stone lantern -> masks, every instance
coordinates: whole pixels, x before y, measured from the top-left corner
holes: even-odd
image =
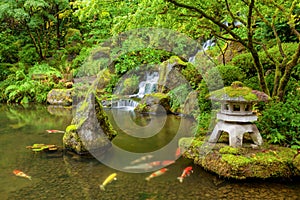
[[[269,96],[262,92],[246,87],[245,88],[241,82],[233,82],[231,86],[227,87],[210,93],[209,98],[214,101],[217,101],[221,103],[221,109],[217,116],[218,121],[212,132],[208,141],[215,144],[218,140],[222,132],[227,132],[229,135],[229,145],[233,147],[242,147],[243,137],[244,133],[250,133],[251,138],[256,145],[260,145],[263,143],[262,138],[256,125],[251,122],[257,121],[257,117],[252,111],[252,107],[254,103],[261,101],[265,101],[269,100]]]

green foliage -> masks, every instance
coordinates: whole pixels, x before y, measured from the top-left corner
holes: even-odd
[[[198,100],[198,104],[200,112],[201,113],[210,112],[211,110],[211,101],[207,99],[207,95],[209,94],[209,90],[207,86],[207,85],[203,79],[202,79],[200,84],[198,86],[197,91],[199,91]]]
[[[200,137],[198,136],[203,136],[207,135],[207,134],[209,131],[210,124],[212,119],[212,117],[211,113],[207,112],[203,112],[199,114],[197,118],[197,125],[195,133],[195,136]]]
[[[192,88],[195,89],[197,88],[199,83],[201,82],[202,78],[201,74],[197,69],[195,66],[190,63],[188,63],[181,71],[181,73],[189,83]]]
[[[299,107],[300,103],[300,93],[299,88],[288,94],[285,102],[270,102],[266,107],[262,114],[259,118],[257,123],[258,127],[261,132],[262,136],[267,139],[271,143],[285,145],[294,147],[299,148],[300,146],[300,137],[299,133],[300,123],[300,111]]]
[[[119,77],[116,75],[112,75],[111,79],[110,80],[105,89],[105,91],[111,93],[113,92],[115,87],[119,80]]]
[[[230,65],[236,66],[238,68],[244,73],[245,73],[246,77],[249,78],[255,76],[256,76],[256,72],[252,57],[250,53],[242,53],[244,54],[239,54],[234,57],[230,63]]]
[[[25,68],[21,66],[13,73],[8,76],[6,80],[5,80],[0,83],[1,87],[0,92],[1,96],[0,97],[0,101],[24,103],[32,102],[32,101],[41,103],[46,101],[47,95],[50,90],[55,86],[60,87],[53,82],[52,77],[54,75],[58,77],[61,77],[60,73],[54,68],[50,67],[46,64],[36,64],[35,66],[29,69],[27,74]],[[45,75],[42,80],[36,80],[32,79],[33,75],[37,74],[41,74]]]
[[[174,112],[178,112],[181,107],[184,103],[187,97],[191,90],[189,86],[187,84],[183,84],[169,91],[168,94],[170,98],[170,102],[171,110]]]
[[[133,69],[138,69],[142,67],[146,64],[150,66],[160,63],[170,57],[170,53],[165,51],[147,48],[140,51],[132,52],[127,53],[117,58],[115,66],[115,73],[121,75]]]
[[[242,69],[236,66],[230,65],[219,65],[211,69],[208,73],[211,78],[208,79],[210,80],[214,80],[213,77],[215,77],[219,75],[219,73],[222,78],[223,83],[219,83],[221,84],[219,85],[230,86],[232,82],[237,81],[243,81],[245,78],[246,77],[244,71],[243,73]]]
[[[30,77],[35,74],[41,74],[45,75],[49,78],[51,78],[51,76],[55,75],[57,77],[62,77],[60,72],[56,69],[52,67],[51,67],[47,64],[45,63],[41,63],[43,64],[36,64],[28,70],[28,76]]]

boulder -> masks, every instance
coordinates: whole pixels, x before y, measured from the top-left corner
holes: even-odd
[[[187,80],[185,78],[178,69],[177,69],[173,66],[180,65],[187,65],[186,63],[182,61],[179,57],[173,56],[170,59],[160,64],[159,69],[158,91],[158,92],[165,93],[166,93],[182,84],[188,83],[187,82]]]
[[[136,112],[143,113],[148,113],[157,114],[170,113],[171,111],[170,112],[169,98],[167,94],[159,93],[151,93],[153,94],[149,94],[145,95],[135,109]]]
[[[95,77],[90,78],[88,77],[84,77],[75,81],[77,85],[74,89],[73,102],[74,115],[71,124],[67,127],[64,135],[63,140],[64,147],[68,150],[74,151],[78,154],[91,154],[95,156],[101,155],[112,146],[110,141],[116,136],[116,131],[112,127],[105,112],[104,112],[102,107],[101,100],[97,97],[103,94],[104,89],[109,82],[111,75],[109,69],[104,69]]]
[[[63,140],[64,147],[68,150],[74,151],[78,154],[90,154],[97,155],[102,154],[111,147],[111,140],[115,137],[116,133],[109,122],[100,102],[92,93],[83,101],[77,105],[76,112],[71,124],[67,127],[64,135]]]
[[[48,93],[47,98],[47,102],[52,105],[62,105],[64,106],[73,104],[72,103],[72,95],[73,89],[53,89]]]
[[[199,112],[198,97],[198,93],[195,91],[191,91],[188,95],[185,101],[182,110],[181,108],[181,113],[186,116],[193,116],[195,119]]]

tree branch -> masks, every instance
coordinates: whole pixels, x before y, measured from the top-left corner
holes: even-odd
[[[237,21],[241,22],[245,27],[246,23],[243,19],[242,19],[239,17],[234,16],[231,10],[229,5],[228,0],[225,0],[226,7],[229,14],[233,20],[233,21]]]
[[[177,2],[176,0],[164,0],[171,3],[178,7],[185,8],[198,13],[202,16],[215,24],[221,28],[225,30],[234,38],[242,44],[247,48],[248,48],[247,42],[243,40],[240,36],[235,33],[227,26],[220,21],[219,21],[215,18],[207,14],[202,10],[197,8],[197,7],[192,6]]]

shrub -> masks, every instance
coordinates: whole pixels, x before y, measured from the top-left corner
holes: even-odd
[[[235,66],[229,65],[219,65],[215,67],[210,69],[205,75],[205,80],[207,83],[205,84],[209,85],[210,90],[216,90],[220,89],[224,86],[228,86],[231,85],[232,82],[237,81],[243,81],[245,77],[245,75],[241,69]]]
[[[15,73],[10,74],[1,84],[0,95],[0,101],[13,102],[22,103],[35,102],[41,103],[46,101],[47,95],[50,90],[55,87],[59,87],[60,86],[55,84],[52,78],[53,75],[60,77],[60,73],[55,69],[51,67],[46,64],[37,64],[28,70],[29,71],[27,74],[24,66],[21,63]],[[32,79],[32,75],[39,74],[45,75],[46,78],[43,80],[36,80]]]
[[[261,131],[262,136],[267,139],[269,143],[279,144],[296,148],[300,148],[300,137],[299,133],[300,123],[300,92],[299,88],[291,92],[287,96],[285,102],[270,102],[266,107],[262,114],[259,118],[257,123],[258,127]]]

